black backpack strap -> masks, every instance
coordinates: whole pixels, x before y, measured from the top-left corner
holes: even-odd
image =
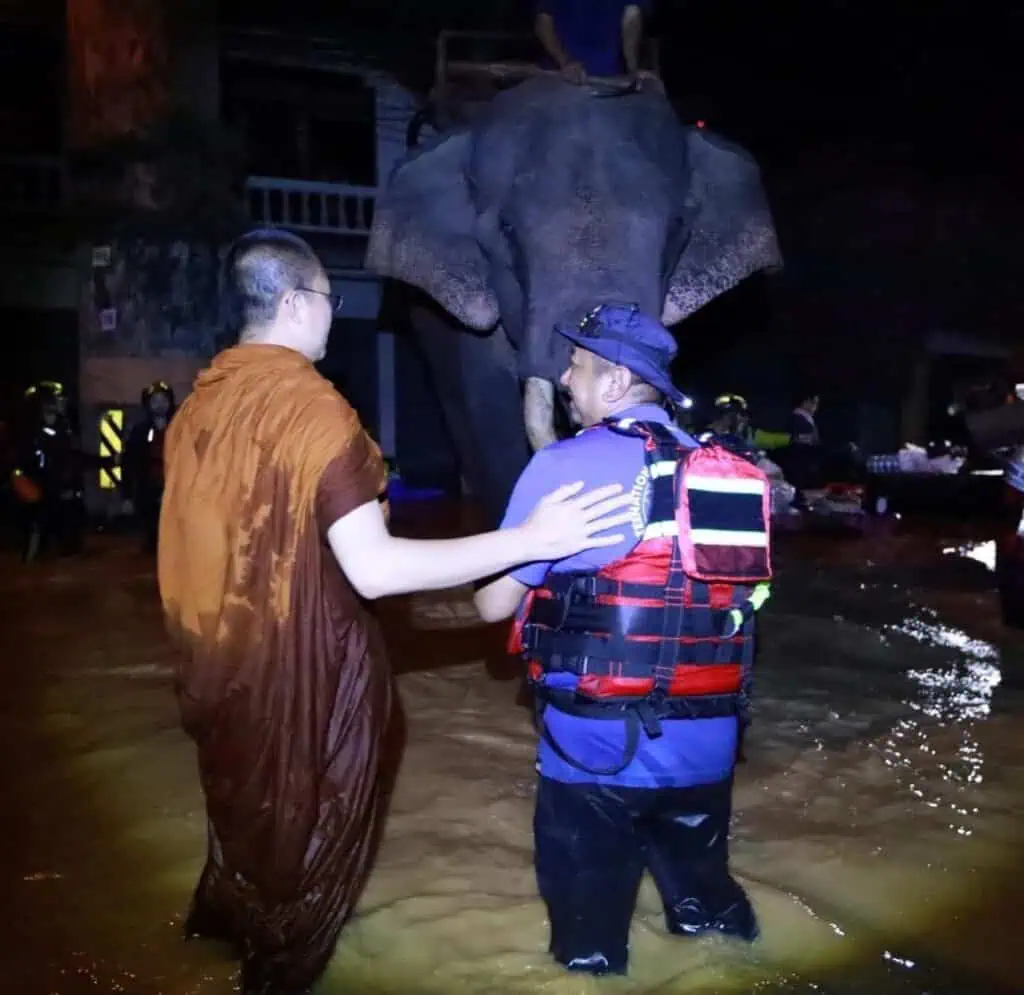
[[[659,422],[647,421],[635,421],[628,419],[613,419],[605,419],[603,424],[610,430],[619,434],[642,438],[645,442],[645,455],[648,464],[663,460],[677,460],[680,451],[688,449],[667,425]]]
[[[674,517],[676,494],[676,481],[682,456],[690,450],[677,437],[666,424],[657,422],[608,419],[604,423],[610,431],[643,439],[645,444],[645,460],[651,484],[651,502],[649,510],[653,521]],[[671,464],[672,474],[659,473],[656,468]]]

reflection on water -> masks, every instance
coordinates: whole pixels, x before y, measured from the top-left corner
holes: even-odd
[[[546,957],[546,928],[532,873],[530,828],[534,737],[528,712],[516,705],[517,680],[495,680],[479,662],[503,641],[474,622],[467,591],[418,597],[383,606],[395,662],[430,668],[401,676],[411,738],[379,864],[323,987],[323,995],[345,991],[493,995],[786,991],[850,995],[971,995],[1019,988],[1013,945],[994,942],[1000,927],[1017,934],[1024,923],[995,892],[1017,874],[1017,814],[1024,799],[1020,728],[1024,704],[1001,680],[1021,666],[1021,651],[979,637],[977,599],[931,607],[927,594],[866,568],[857,575],[807,570],[790,562],[780,579],[758,666],[756,718],[737,782],[733,862],[759,910],[765,939],[750,950],[714,940],[685,942],[664,934],[659,901],[648,881],[640,892],[629,979],[601,981],[563,975]],[[161,637],[151,567],[114,544],[90,560],[42,567],[37,584],[16,566],[0,574],[1,624],[27,648],[0,701],[0,756],[10,757],[0,811],[10,843],[0,858],[10,929],[0,933],[0,959],[10,991],[58,995],[103,991],[150,995],[228,995],[233,969],[220,948],[182,944],[179,924],[204,853],[203,820],[191,748],[179,731],[170,688],[171,657]],[[851,622],[888,613],[888,622]]]
[[[928,646],[951,649],[955,655],[946,664],[926,669],[909,669],[906,676],[917,685],[907,704],[916,714],[935,721],[923,724],[916,719],[901,719],[885,744],[887,761],[892,767],[909,769],[910,775],[900,778],[910,791],[932,809],[946,806],[956,819],[947,826],[961,837],[971,836],[975,829],[966,821],[979,813],[978,805],[970,803],[968,791],[950,796],[935,792],[954,786],[969,787],[983,783],[984,752],[974,734],[975,726],[990,714],[993,691],[1001,684],[1000,653],[994,645],[970,636],[962,630],[942,623],[933,609],[916,605],[917,616],[889,628]],[[936,757],[940,781],[930,789],[919,784],[914,772],[916,764],[910,750]],[[954,754],[948,761],[941,761],[929,741],[940,731],[953,731],[959,741]]]
[[[996,570],[997,544],[995,540],[988,540],[983,542],[966,543],[961,545],[943,548],[943,554],[962,557],[976,561],[987,567],[991,572]]]

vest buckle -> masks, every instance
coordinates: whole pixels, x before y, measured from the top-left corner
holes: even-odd
[[[584,600],[592,600],[597,597],[598,589],[597,577],[591,573],[575,577],[569,590],[567,599],[571,605]]]
[[[634,706],[645,732],[649,739],[658,739],[663,733],[659,714],[663,709],[665,698],[664,692],[660,689],[656,689],[644,699]]]
[[[522,626],[520,633],[521,655],[527,656],[532,651],[537,649],[539,645],[539,628],[536,624],[527,623]]]

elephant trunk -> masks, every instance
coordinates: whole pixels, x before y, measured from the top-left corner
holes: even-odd
[[[524,418],[527,436],[534,452],[556,441],[557,437],[555,428],[554,413],[555,385],[549,380],[531,376],[526,379],[524,390]]]
[[[520,370],[524,380],[524,420],[528,439],[535,452],[558,439],[555,424],[557,382],[569,364],[571,343],[554,330],[559,325],[574,326],[598,304],[615,302],[636,303],[645,311],[657,316],[661,313],[662,298],[658,289],[659,275],[656,263],[647,271],[614,273],[610,266],[596,267],[596,274],[575,274],[563,284],[541,286],[528,303]]]
[[[572,348],[570,342],[554,330],[561,325],[575,326],[595,306],[602,303],[621,302],[637,303],[642,309],[657,316],[661,313],[660,277],[657,260],[646,260],[636,251],[630,266],[596,265],[588,272],[585,260],[570,259],[576,263],[574,273],[572,263],[558,267],[552,262],[547,273],[533,275],[531,297],[527,303],[520,374],[524,377],[524,420],[528,438],[535,451],[557,440],[555,422],[556,384],[568,365]],[[548,272],[561,274],[562,280],[552,279]]]

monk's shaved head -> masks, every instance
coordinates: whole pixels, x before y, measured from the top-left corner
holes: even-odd
[[[282,298],[289,291],[310,287],[323,269],[313,249],[302,239],[292,233],[278,229],[257,229],[242,236],[232,245],[225,262],[224,301],[226,319],[234,333],[243,333],[245,329],[266,326],[274,320]]]

